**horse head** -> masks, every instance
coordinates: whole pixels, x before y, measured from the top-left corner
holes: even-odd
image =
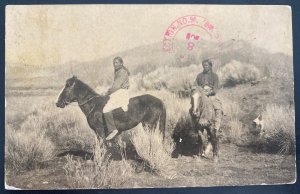
[[[76,102],[78,97],[77,90],[78,80],[76,76],[74,76],[66,80],[66,83],[64,87],[59,94],[57,99],[56,106],[62,108],[63,108],[67,105],[73,102]]]
[[[200,87],[194,87],[191,91],[191,108],[190,110],[192,115],[198,117],[200,116],[200,111],[199,109],[201,105],[202,100],[201,100],[204,94],[204,90]]]
[[[212,103],[208,97],[207,97],[205,89],[204,89],[200,87],[195,87],[197,88],[192,89],[191,96],[191,106],[190,113],[192,117],[198,121],[200,125],[204,126],[208,126],[212,121],[214,113]]]

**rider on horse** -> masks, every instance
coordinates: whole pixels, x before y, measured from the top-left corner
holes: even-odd
[[[199,86],[204,89],[204,90],[206,94],[209,98],[212,101],[215,112],[215,122],[214,127],[217,132],[220,128],[222,116],[223,115],[221,102],[220,101],[216,96],[217,91],[219,86],[219,82],[218,75],[212,71],[212,61],[208,59],[202,62],[203,70],[203,72],[199,73],[196,79],[195,84],[197,86]]]
[[[113,116],[112,111],[113,110],[117,108],[122,107],[125,112],[127,111],[127,107],[129,99],[129,91],[128,93],[129,85],[129,76],[130,74],[127,68],[123,66],[123,61],[121,57],[115,57],[113,60],[114,70],[115,68],[114,75],[114,81],[112,86],[105,94],[110,96],[110,97],[109,101],[107,103],[104,107],[103,111],[108,133],[106,140],[110,140],[115,137],[118,133],[118,131],[115,125]]]

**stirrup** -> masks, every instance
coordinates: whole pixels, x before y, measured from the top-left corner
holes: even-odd
[[[104,139],[109,140],[113,139],[118,133],[118,130],[114,130]]]

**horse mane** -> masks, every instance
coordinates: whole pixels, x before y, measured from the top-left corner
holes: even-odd
[[[87,90],[93,94],[101,96],[96,92],[93,90],[95,89],[93,89],[85,83],[82,81],[78,79],[77,80],[78,85],[79,83],[79,88],[83,88]]]
[[[76,89],[83,91],[87,91],[88,94],[89,92],[90,97],[97,96],[99,97],[97,101],[97,103],[103,110],[103,107],[107,102],[109,98],[110,97],[106,95],[106,96],[101,95],[94,91],[92,88],[82,81],[78,79],[77,80],[78,88]]]

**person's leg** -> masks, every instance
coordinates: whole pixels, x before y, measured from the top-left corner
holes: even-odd
[[[103,110],[104,113],[108,112],[120,107],[126,112],[128,108],[129,98],[129,93],[127,89],[120,89],[110,95],[110,99],[106,105],[105,106]]]
[[[213,107],[215,111],[215,122],[214,126],[215,124],[214,128],[218,131],[220,129],[221,123],[223,116],[222,105],[220,101],[217,97],[213,96],[210,97],[213,103]]]
[[[103,109],[103,113],[107,113],[112,111],[114,108],[112,107],[115,107],[111,105],[110,100],[109,100],[106,105],[105,105]]]
[[[104,117],[105,119],[108,132],[108,137],[107,135],[106,140],[110,140],[115,137],[118,133],[118,131],[115,125],[114,120],[112,113],[112,109],[113,110],[120,107],[126,112],[127,110],[129,98],[128,90],[122,89],[120,89],[110,95],[110,99],[109,100],[103,109]]]
[[[112,112],[107,112],[109,113],[104,113],[105,123],[108,131],[108,135],[106,136],[106,140],[110,140],[114,138],[117,135],[118,131],[115,125],[115,124]]]
[[[114,92],[111,96],[110,94],[110,98],[106,105],[104,106],[103,110],[103,114],[108,134],[107,132],[106,140],[110,140],[114,138],[118,133],[118,131],[115,125],[115,124],[112,112],[116,107],[116,100],[115,98],[117,95],[116,96]]]
[[[119,92],[117,91],[113,93],[110,96],[110,98],[107,103],[104,107],[103,109],[103,113],[106,113],[111,111],[117,108],[118,108],[118,94]]]
[[[129,93],[128,89],[119,89],[117,92],[117,93],[114,98],[115,100],[115,104],[116,108],[121,107],[125,113],[128,109],[129,99]]]

